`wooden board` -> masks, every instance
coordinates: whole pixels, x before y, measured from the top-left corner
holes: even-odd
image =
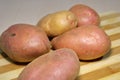
[[[79,75],[76,80],[120,80],[120,13],[116,12],[110,12],[108,13],[103,14],[99,15],[101,16],[101,28],[103,28],[108,35],[109,35],[112,42],[111,51],[101,59],[99,60],[89,62],[85,62],[81,61],[80,64],[81,64],[80,71]],[[27,65],[20,64],[16,64],[12,62],[3,54],[1,55],[0,53],[0,80],[16,80],[16,79],[20,73],[24,68]]]

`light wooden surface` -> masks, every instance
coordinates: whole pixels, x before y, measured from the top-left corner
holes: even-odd
[[[85,62],[81,61],[80,64],[81,64],[80,71],[79,75],[76,80],[120,80],[120,13],[116,12],[110,12],[108,13],[103,14],[99,15],[101,16],[101,28],[103,28],[108,35],[109,35],[112,42],[111,51],[101,59],[99,60],[89,62]],[[17,77],[24,68],[27,65],[16,64],[11,62],[8,58],[9,57],[4,56],[0,54],[0,80],[16,80]]]

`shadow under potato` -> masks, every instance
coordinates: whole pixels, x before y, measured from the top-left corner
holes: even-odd
[[[110,57],[112,53],[112,48],[110,51],[103,56],[99,58],[92,60],[80,60],[80,62],[93,62],[102,60],[106,59]],[[84,80],[82,79],[87,80],[89,79],[85,79],[85,77],[78,75],[75,80]]]
[[[112,49],[111,49],[107,52],[108,53],[104,55],[103,58],[104,59],[106,59],[111,56],[112,52]]]
[[[92,62],[99,61],[103,59],[106,59],[111,55],[112,51],[111,49],[109,52],[107,52],[104,56],[91,60],[81,60],[79,61],[86,62]]]
[[[30,62],[16,62],[8,57],[6,54],[7,53],[5,53],[1,50],[0,49],[0,53],[4,59],[5,59],[11,63],[13,63],[19,65],[26,65]]]

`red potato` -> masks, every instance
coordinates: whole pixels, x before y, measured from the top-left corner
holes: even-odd
[[[41,30],[36,27],[32,25],[26,24],[15,24],[11,26],[1,34],[0,39],[0,47],[3,51],[4,52],[13,60],[17,62],[29,62],[31,61],[37,57],[48,52],[49,51],[51,47],[50,42],[46,34],[43,30]]]
[[[62,35],[61,35],[57,37],[53,38],[52,42],[51,42],[54,49],[65,48],[69,48],[74,50],[77,54],[80,60],[91,60],[101,57],[107,53],[110,49],[111,45],[111,42],[109,37],[102,29],[97,26],[93,25],[83,25],[85,26],[78,27],[67,32]]]
[[[74,13],[77,17],[78,21],[78,25],[79,27],[83,25],[90,25],[90,24],[99,26],[100,24],[100,19],[99,15],[95,10],[88,6],[81,4],[77,4],[73,6],[69,9],[69,10]]]
[[[52,13],[45,16],[41,19],[40,20],[37,24],[38,27],[43,29],[47,34],[48,36],[52,37],[60,35],[65,32],[74,28],[77,26],[77,18],[76,17],[72,12],[68,11],[57,11],[59,12]]]
[[[23,71],[22,71],[17,80],[75,80],[75,79],[78,75],[80,69],[80,65],[78,57],[74,51],[70,49],[64,48],[60,49],[59,49],[52,52],[50,52],[47,54],[41,56],[32,61],[31,63],[27,65]]]

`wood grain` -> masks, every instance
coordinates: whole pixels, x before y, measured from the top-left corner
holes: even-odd
[[[111,51],[104,56],[100,59],[95,61],[87,62],[81,61],[80,64],[81,65],[80,70],[79,76],[75,79],[78,80],[120,80],[120,13],[118,12],[112,12],[108,13],[100,14],[101,18],[101,28],[105,30],[105,31],[110,37],[112,45],[111,47]],[[16,80],[18,76],[24,68],[27,65],[16,64],[11,61],[5,54],[0,51],[1,55],[0,53],[0,80]]]

